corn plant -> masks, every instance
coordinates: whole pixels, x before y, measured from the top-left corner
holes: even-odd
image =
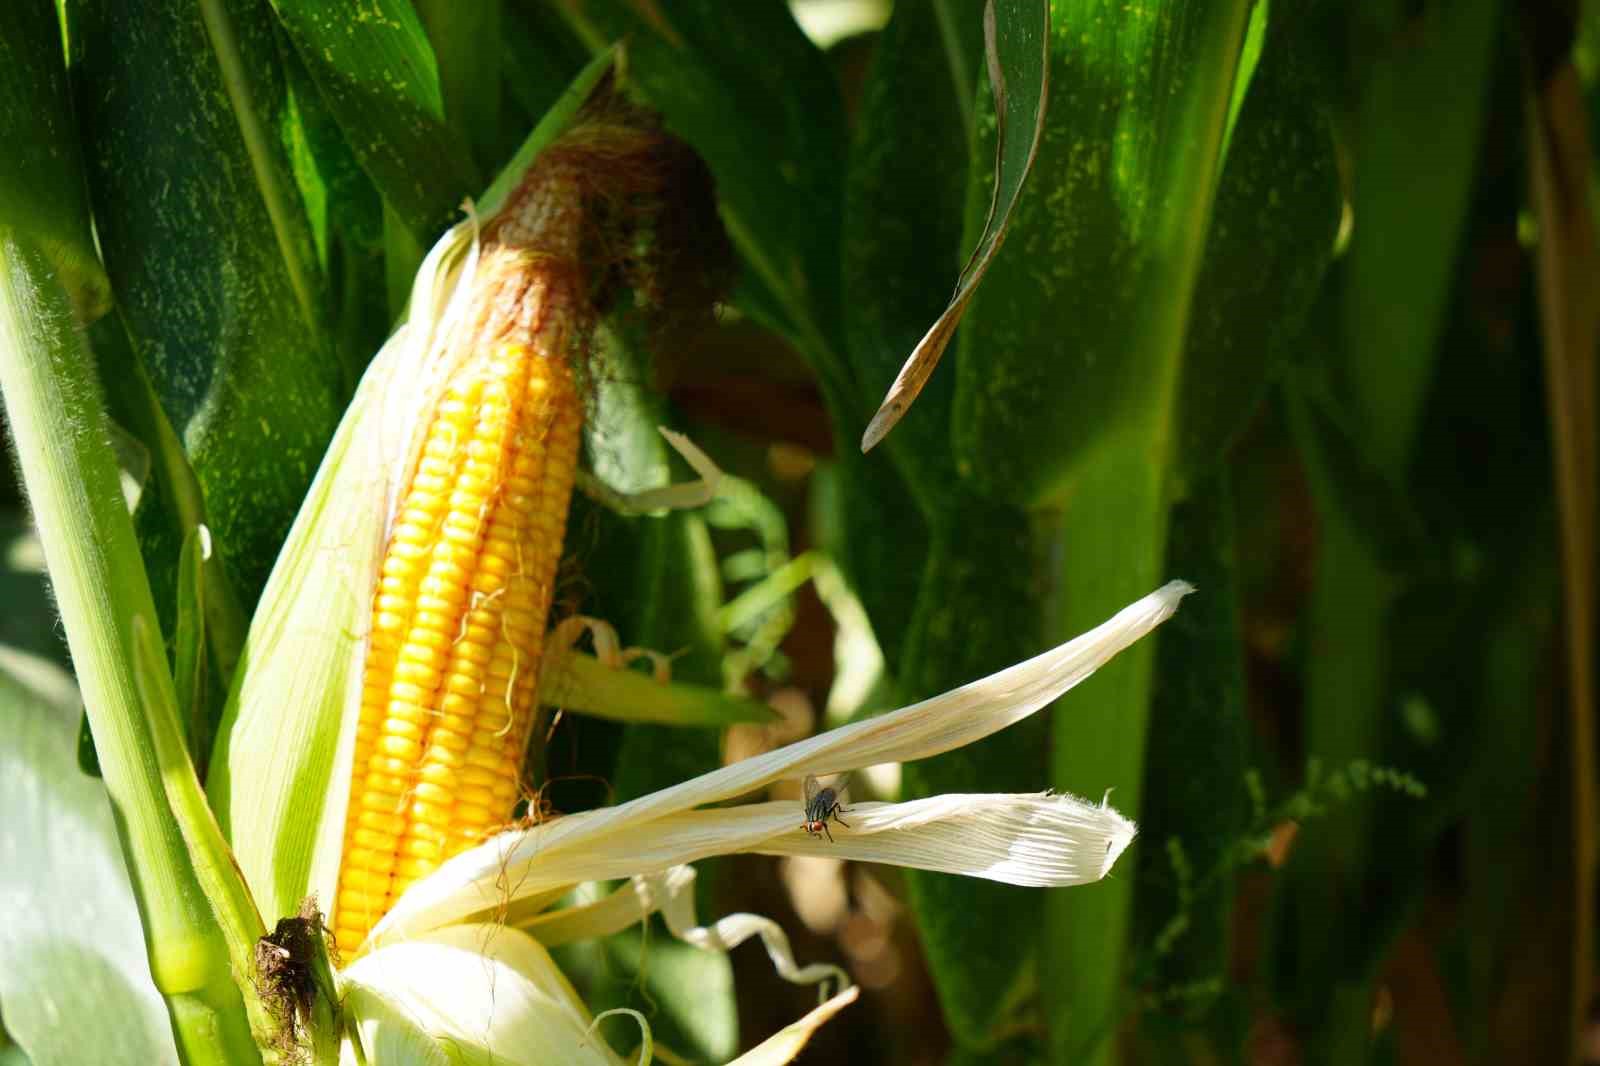
[[[15,2],[0,10],[0,394],[15,476],[0,499],[0,1063],[661,1063],[1578,1062],[1592,1039],[1595,926],[1596,254],[1594,5],[1311,0],[492,0]]]

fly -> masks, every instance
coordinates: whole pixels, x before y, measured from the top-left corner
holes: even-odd
[[[812,837],[822,833],[832,844],[833,840],[827,824],[829,819],[849,828],[839,815],[850,811],[843,807],[838,797],[847,789],[843,778],[838,779],[832,787],[823,788],[814,775],[807,775],[804,781],[804,805],[805,821],[803,827]]]

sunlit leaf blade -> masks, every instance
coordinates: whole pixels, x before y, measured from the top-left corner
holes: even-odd
[[[988,215],[947,306],[911,353],[864,432],[861,443],[863,452],[872,449],[906,413],[935,369],[968,304],[1003,241],[1014,206],[1033,163],[1044,128],[1048,100],[1050,16],[1048,0],[989,0],[984,9],[985,53],[996,118],[994,178]]]
[[[1061,499],[1094,448],[1116,440],[1113,429],[1170,419],[1193,292],[1206,239],[1212,196],[1221,167],[1220,145],[1249,4],[1241,0],[1213,9],[1175,0],[1158,6],[1128,8],[1089,0],[1057,6],[1052,16],[1050,116],[1030,181],[1045,193],[1021,198],[1013,214],[1007,247],[973,297],[960,342],[953,443],[983,494],[1023,504]]]
[[[420,242],[432,240],[465,196],[476,192],[481,184],[464,136],[448,122],[438,64],[424,27],[410,0],[380,0],[360,18],[320,0],[272,0],[277,15],[361,164],[388,202]]]
[[[84,188],[80,146],[72,116],[58,22],[44,6],[18,4],[0,11],[0,134],[7,143],[25,146],[0,158],[0,225],[21,228],[51,259],[68,285],[79,316],[86,320],[102,313],[110,299],[109,286],[90,235],[87,195]],[[34,640],[47,631],[54,616],[45,597],[32,595],[44,589],[43,578],[14,566],[11,554],[31,532],[26,521],[7,531],[0,581],[8,604],[33,604],[34,612],[15,608],[4,641]],[[87,716],[80,716],[77,749],[79,765],[85,774],[100,776]]]
[[[10,148],[0,156],[0,224],[19,227],[50,256],[68,286],[79,315],[87,322],[105,312],[110,302],[109,284],[101,267],[89,228],[78,132],[74,123],[62,51],[60,28],[51,5],[18,3],[0,9],[0,136]]]
[[[0,826],[0,1003],[4,1003],[6,1028],[37,1066],[64,1066],[92,1061],[114,1066],[175,1065],[178,1060],[166,1011],[151,979],[133,893],[118,842],[112,811],[100,782],[78,774],[74,752],[77,701],[60,702],[23,685],[0,666],[0,730],[8,740],[0,749],[0,808],[7,812]],[[65,1018],[116,1018],[115,1040],[95,1026],[65,1024]],[[61,686],[76,695],[64,675]]]
[[[317,325],[323,294],[316,273],[313,242],[282,151],[261,132],[278,128],[284,94],[271,12],[251,3],[206,11],[226,24],[232,59],[222,66],[198,6],[172,2],[110,7],[73,1],[67,7],[75,104],[88,145],[89,182],[99,239],[131,339],[173,427],[184,443],[207,500],[209,523],[246,606],[253,603],[335,422],[342,391],[340,372]],[[173,603],[173,589],[162,588],[157,602]]]

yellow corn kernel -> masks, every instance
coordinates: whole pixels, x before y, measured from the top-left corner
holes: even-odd
[[[363,682],[349,818],[333,926],[341,950],[352,953],[404,889],[511,817],[533,712],[538,669],[576,466],[581,407],[565,355],[566,328],[552,312],[526,322],[527,328],[480,345],[453,370],[427,432],[412,482],[398,506],[373,603],[371,639]],[[546,303],[562,293],[543,292]]]

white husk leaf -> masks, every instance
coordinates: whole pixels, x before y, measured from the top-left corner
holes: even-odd
[[[736,850],[755,850],[765,841],[798,827],[794,806],[764,816],[758,805],[749,816],[732,811],[702,812],[665,822],[666,816],[752,792],[780,779],[845,771],[869,765],[928,757],[980,739],[1035,713],[1171,615],[1192,586],[1173,581],[1126,608],[1094,630],[1030,660],[932,699],[804,740],[615,807],[568,816],[500,836],[455,858],[411,888],[372,932],[369,944],[388,943],[563,884],[656,871],[694,859]],[[1131,838],[1132,825],[1117,817],[1125,830],[1107,822],[1095,838],[1112,859]],[[1055,804],[1079,804],[1077,817],[1090,818],[1083,810],[1107,811],[1066,797],[1053,797]],[[993,831],[993,825],[972,828],[975,840]],[[989,869],[1008,870],[1006,864],[996,857]],[[948,819],[951,811],[943,808],[938,820]],[[1074,870],[1087,860],[1074,859]]]
[[[620,1066],[622,1060],[599,1038],[589,1034],[592,1018],[544,948],[529,937],[513,929],[490,925],[457,925],[362,956],[343,973],[355,1002],[364,1049],[369,1051],[386,1039],[397,1045],[417,1030],[427,1034],[438,1046],[449,1049],[449,1062],[495,1063],[499,1066]],[[368,1058],[369,1066],[391,1066],[380,1059]]]
[[[1039,794],[946,794],[898,804],[864,803],[848,809],[848,826],[832,824],[833,841],[805,833],[801,810],[795,803],[773,802],[682,812],[621,827],[581,848],[556,848],[518,870],[500,863],[501,872],[464,887],[454,897],[460,906],[476,901],[463,917],[488,919],[513,885],[512,896],[553,891],[587,881],[653,875],[714,855],[742,852],[788,855],[813,855],[889,864],[977,877],[1025,886],[1056,887],[1088,883],[1102,878],[1136,834],[1134,824],[1115,810],[1067,795]],[[645,882],[634,889],[641,906],[657,892]],[[602,903],[621,916],[622,902]]]
[[[346,1028],[341,1046],[340,1066],[455,1066],[440,1044],[406,1013],[374,990],[355,984],[347,984],[343,1001]]]
[[[753,849],[765,854],[818,856],[877,863],[977,877],[1020,886],[1059,887],[1091,883],[1104,877],[1136,835],[1135,824],[1108,805],[1090,803],[1070,795],[1040,794],[944,794],[899,804],[861,804],[849,809],[850,829],[833,828],[833,843],[802,832],[781,832]]]

